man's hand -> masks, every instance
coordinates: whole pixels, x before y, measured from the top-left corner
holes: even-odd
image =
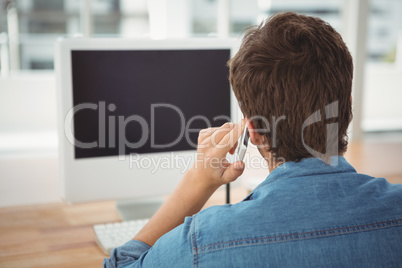
[[[220,127],[204,129],[200,133],[198,138],[197,159],[193,166],[187,173],[190,174],[186,176],[193,176],[203,182],[206,186],[217,187],[231,182],[235,180],[243,173],[244,167],[244,163],[239,161],[232,164],[227,161],[226,157],[227,153],[233,154],[236,148],[238,139],[240,138],[245,126],[244,119],[237,124],[227,123]]]
[[[227,152],[232,154],[236,148],[237,142],[245,126],[244,119],[240,123],[236,124],[228,123],[218,128],[213,128],[202,130],[199,135],[196,163],[188,170],[175,190],[168,199],[138,234],[133,238],[151,246],[163,235],[182,223],[183,223],[186,216],[191,216],[196,213],[201,209],[212,194],[222,185],[236,180],[242,173],[244,169],[244,162],[229,163],[226,159]]]

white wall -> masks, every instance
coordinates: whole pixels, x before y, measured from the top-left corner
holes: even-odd
[[[0,134],[31,133],[53,133],[57,132],[56,113],[55,80],[53,73],[44,73],[15,75],[8,78],[0,78]],[[363,127],[368,130],[375,130],[381,128],[389,129],[402,128],[402,69],[391,64],[389,65],[369,65],[366,70],[364,98]]]
[[[402,130],[402,68],[397,68],[396,64],[374,65],[366,66],[365,89],[363,95],[363,117],[362,124],[363,130],[369,131],[384,130]]]
[[[56,101],[55,92],[55,80],[53,72],[47,73],[25,74],[13,75],[7,78],[0,78],[0,154],[31,151],[33,150],[40,151],[51,149],[56,152],[57,147]]]
[[[56,112],[55,81],[53,73],[41,73],[37,74],[23,74],[10,76],[9,78],[0,78],[0,132],[22,132],[51,131],[56,131]]]
[[[57,138],[55,81],[53,73],[47,73],[25,74],[21,73],[7,78],[0,78],[0,207],[55,202],[59,202],[57,163]]]

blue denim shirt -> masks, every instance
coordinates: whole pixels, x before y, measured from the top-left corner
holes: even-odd
[[[328,165],[316,158],[303,159],[300,163],[288,162],[275,169],[246,199],[237,204],[211,207],[185,219],[184,223],[162,237],[151,247],[139,241],[133,240],[112,251],[110,259],[105,259],[103,267],[271,267],[402,267],[402,184],[389,184],[384,178],[375,178],[358,173],[343,157],[339,157],[337,166]]]

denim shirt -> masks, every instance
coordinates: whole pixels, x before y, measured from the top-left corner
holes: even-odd
[[[402,267],[402,184],[389,184],[384,178],[375,178],[358,173],[342,156],[334,159],[337,165],[329,165],[316,158],[304,159],[298,163],[286,162],[277,168],[243,201],[237,204],[210,207],[190,217],[186,217],[184,223],[163,236],[151,247],[142,242],[133,240],[118,248],[113,250],[110,259],[104,259],[104,267],[267,267]]]

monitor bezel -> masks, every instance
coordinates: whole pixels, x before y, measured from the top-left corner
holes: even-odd
[[[174,50],[230,49],[232,58],[238,49],[239,41],[234,39],[202,38],[166,40],[108,38],[65,38],[57,40],[55,50],[55,64],[57,95],[58,117],[59,157],[60,183],[60,189],[62,198],[69,203],[136,198],[165,195],[171,193],[180,180],[184,173],[173,169],[153,172],[142,169],[126,169],[130,164],[130,157],[126,156],[124,161],[117,156],[113,156],[79,159],[75,159],[73,146],[66,137],[66,123],[71,123],[69,133],[74,133],[74,123],[66,121],[66,116],[73,106],[72,74],[71,51],[76,50]],[[178,153],[186,159],[194,159],[195,151],[184,151],[180,152],[143,154],[142,156],[153,158],[167,157],[172,153]],[[231,117],[234,122],[240,121],[241,115],[235,96],[231,90]],[[145,181],[144,177],[152,178]],[[140,178],[131,178],[133,175]]]

